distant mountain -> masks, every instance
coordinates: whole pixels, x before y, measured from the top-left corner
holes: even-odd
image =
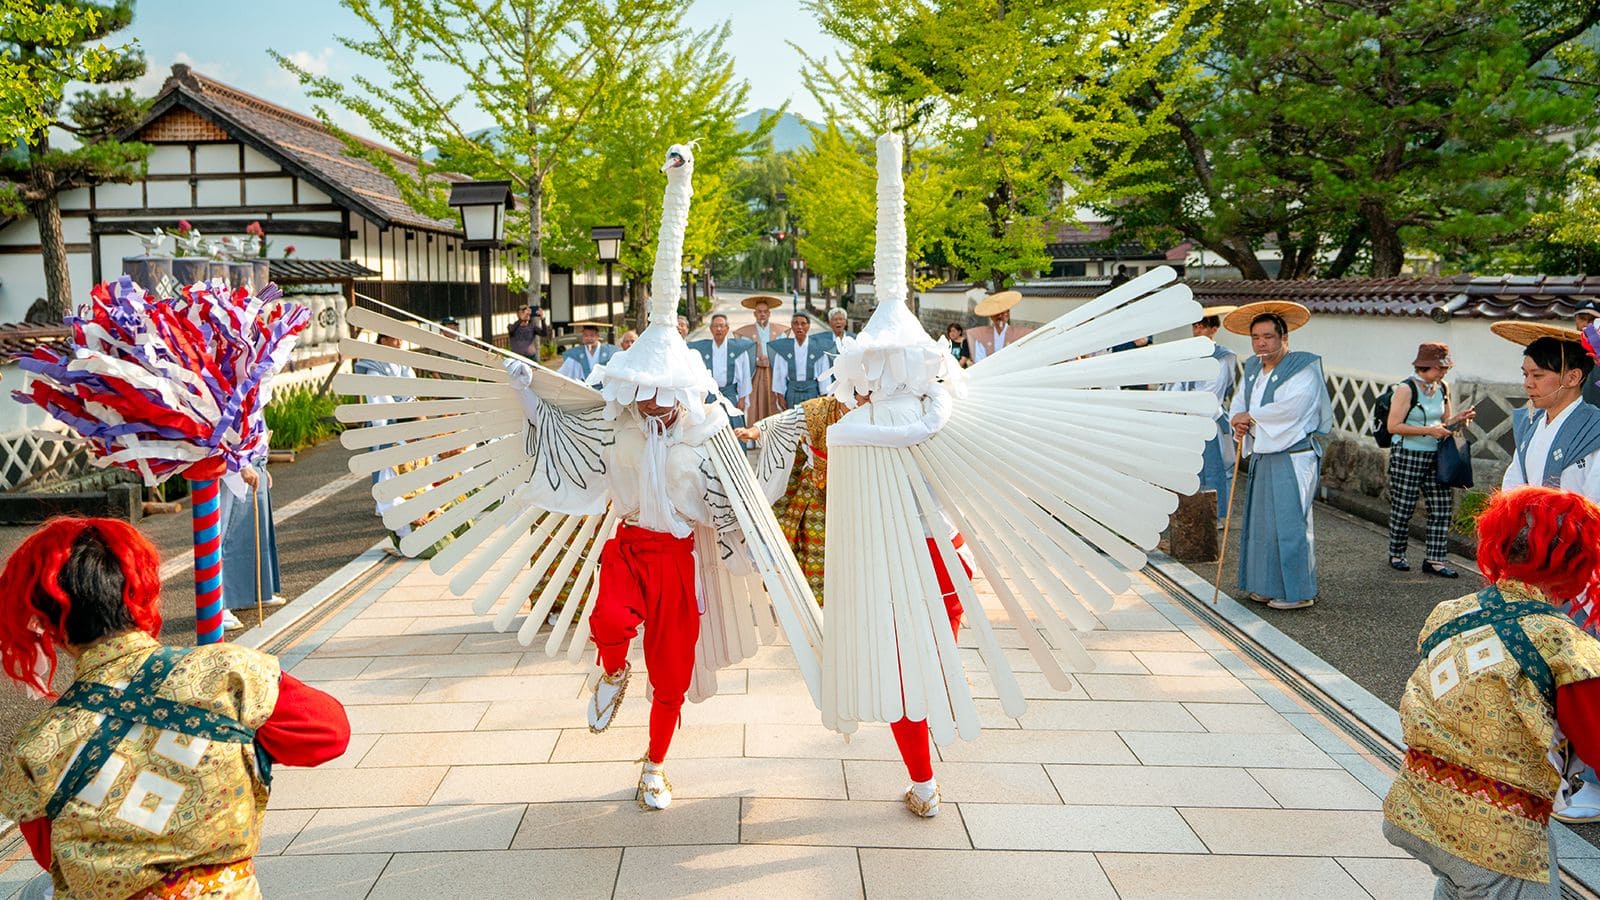
[[[810,132],[805,119],[791,112],[785,112],[776,123],[771,133],[773,148],[777,153],[797,149],[809,149],[812,144]],[[736,120],[737,127],[743,131],[753,131],[758,125],[762,117],[771,115],[775,110],[769,109],[761,109],[748,113]]]
[[[793,113],[785,112],[776,123],[770,135],[774,150],[780,152],[811,147],[811,136],[805,119]],[[753,131],[759,124],[762,117],[771,115],[775,110],[763,108],[746,114],[736,119],[736,125],[739,130],[747,132]],[[490,127],[470,135],[474,140],[493,139],[500,133],[499,127]],[[430,147],[422,153],[424,159],[430,161],[437,159],[439,154],[437,148]]]

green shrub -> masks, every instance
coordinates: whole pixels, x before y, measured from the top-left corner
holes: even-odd
[[[265,410],[266,423],[271,432],[271,446],[278,450],[296,450],[315,445],[337,435],[343,428],[332,419],[336,407],[347,400],[332,393],[318,393],[316,383],[279,393]]]
[[[1468,536],[1476,536],[1476,520],[1486,507],[1490,496],[1488,491],[1475,489],[1464,491],[1457,504],[1452,528],[1458,533]]]

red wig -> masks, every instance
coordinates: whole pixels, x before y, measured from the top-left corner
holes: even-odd
[[[1600,596],[1596,579],[1600,574],[1600,508],[1579,494],[1544,487],[1526,486],[1494,494],[1478,521],[1478,567],[1491,583],[1506,579],[1519,580],[1540,589],[1557,601],[1571,600],[1588,591],[1591,597]]]
[[[45,523],[13,552],[0,573],[0,664],[9,678],[44,695],[54,696],[50,687],[57,665],[56,646],[68,643],[67,620],[75,600],[61,586],[59,576],[73,554],[75,544],[84,533],[93,530],[119,564],[123,583],[122,598],[132,623],[140,630],[156,637],[161,627],[159,558],[155,547],[137,529],[125,522],[102,518],[56,518]]]

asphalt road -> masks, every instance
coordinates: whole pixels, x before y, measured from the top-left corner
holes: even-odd
[[[270,466],[278,532],[282,594],[292,601],[388,534],[374,513],[367,479],[351,479],[346,462],[351,454],[335,440],[299,453],[295,462]],[[173,645],[194,643],[194,588],[192,564],[164,579],[162,592],[163,642]],[[138,526],[156,544],[164,564],[192,550],[191,518],[187,506],[182,513],[147,517]],[[47,705],[24,697],[19,689],[0,686],[0,746],[5,746],[26,721]],[[35,529],[31,527],[0,527],[0,553],[6,556]],[[56,682],[58,690],[70,683],[71,664],[65,657]],[[258,622],[253,609],[237,613],[248,626]],[[316,494],[341,483],[343,488],[324,496]],[[292,506],[309,495],[310,505]],[[282,512],[292,510],[286,519]]]

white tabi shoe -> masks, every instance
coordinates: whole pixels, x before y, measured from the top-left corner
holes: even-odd
[[[1579,790],[1570,795],[1567,806],[1559,811],[1553,813],[1552,817],[1562,822],[1570,824],[1582,824],[1600,821],[1600,785],[1585,783]]]
[[[262,606],[268,608],[285,606],[288,602],[286,598],[279,594],[273,594],[271,597],[263,601]]]
[[[222,617],[222,623],[225,630],[237,630],[245,628],[245,624],[230,610],[224,609]]]
[[[642,810],[662,810],[668,808],[672,801],[672,786],[664,773],[664,768],[645,759],[636,792],[636,801]]]
[[[924,783],[912,783],[906,791],[903,799],[908,809],[918,817],[931,818],[938,814],[940,806],[940,795],[936,780],[931,780]]]
[[[593,733],[601,733],[608,729],[621,705],[631,673],[631,664],[627,664],[621,672],[614,675],[604,673],[596,685],[587,708],[589,729]]]

